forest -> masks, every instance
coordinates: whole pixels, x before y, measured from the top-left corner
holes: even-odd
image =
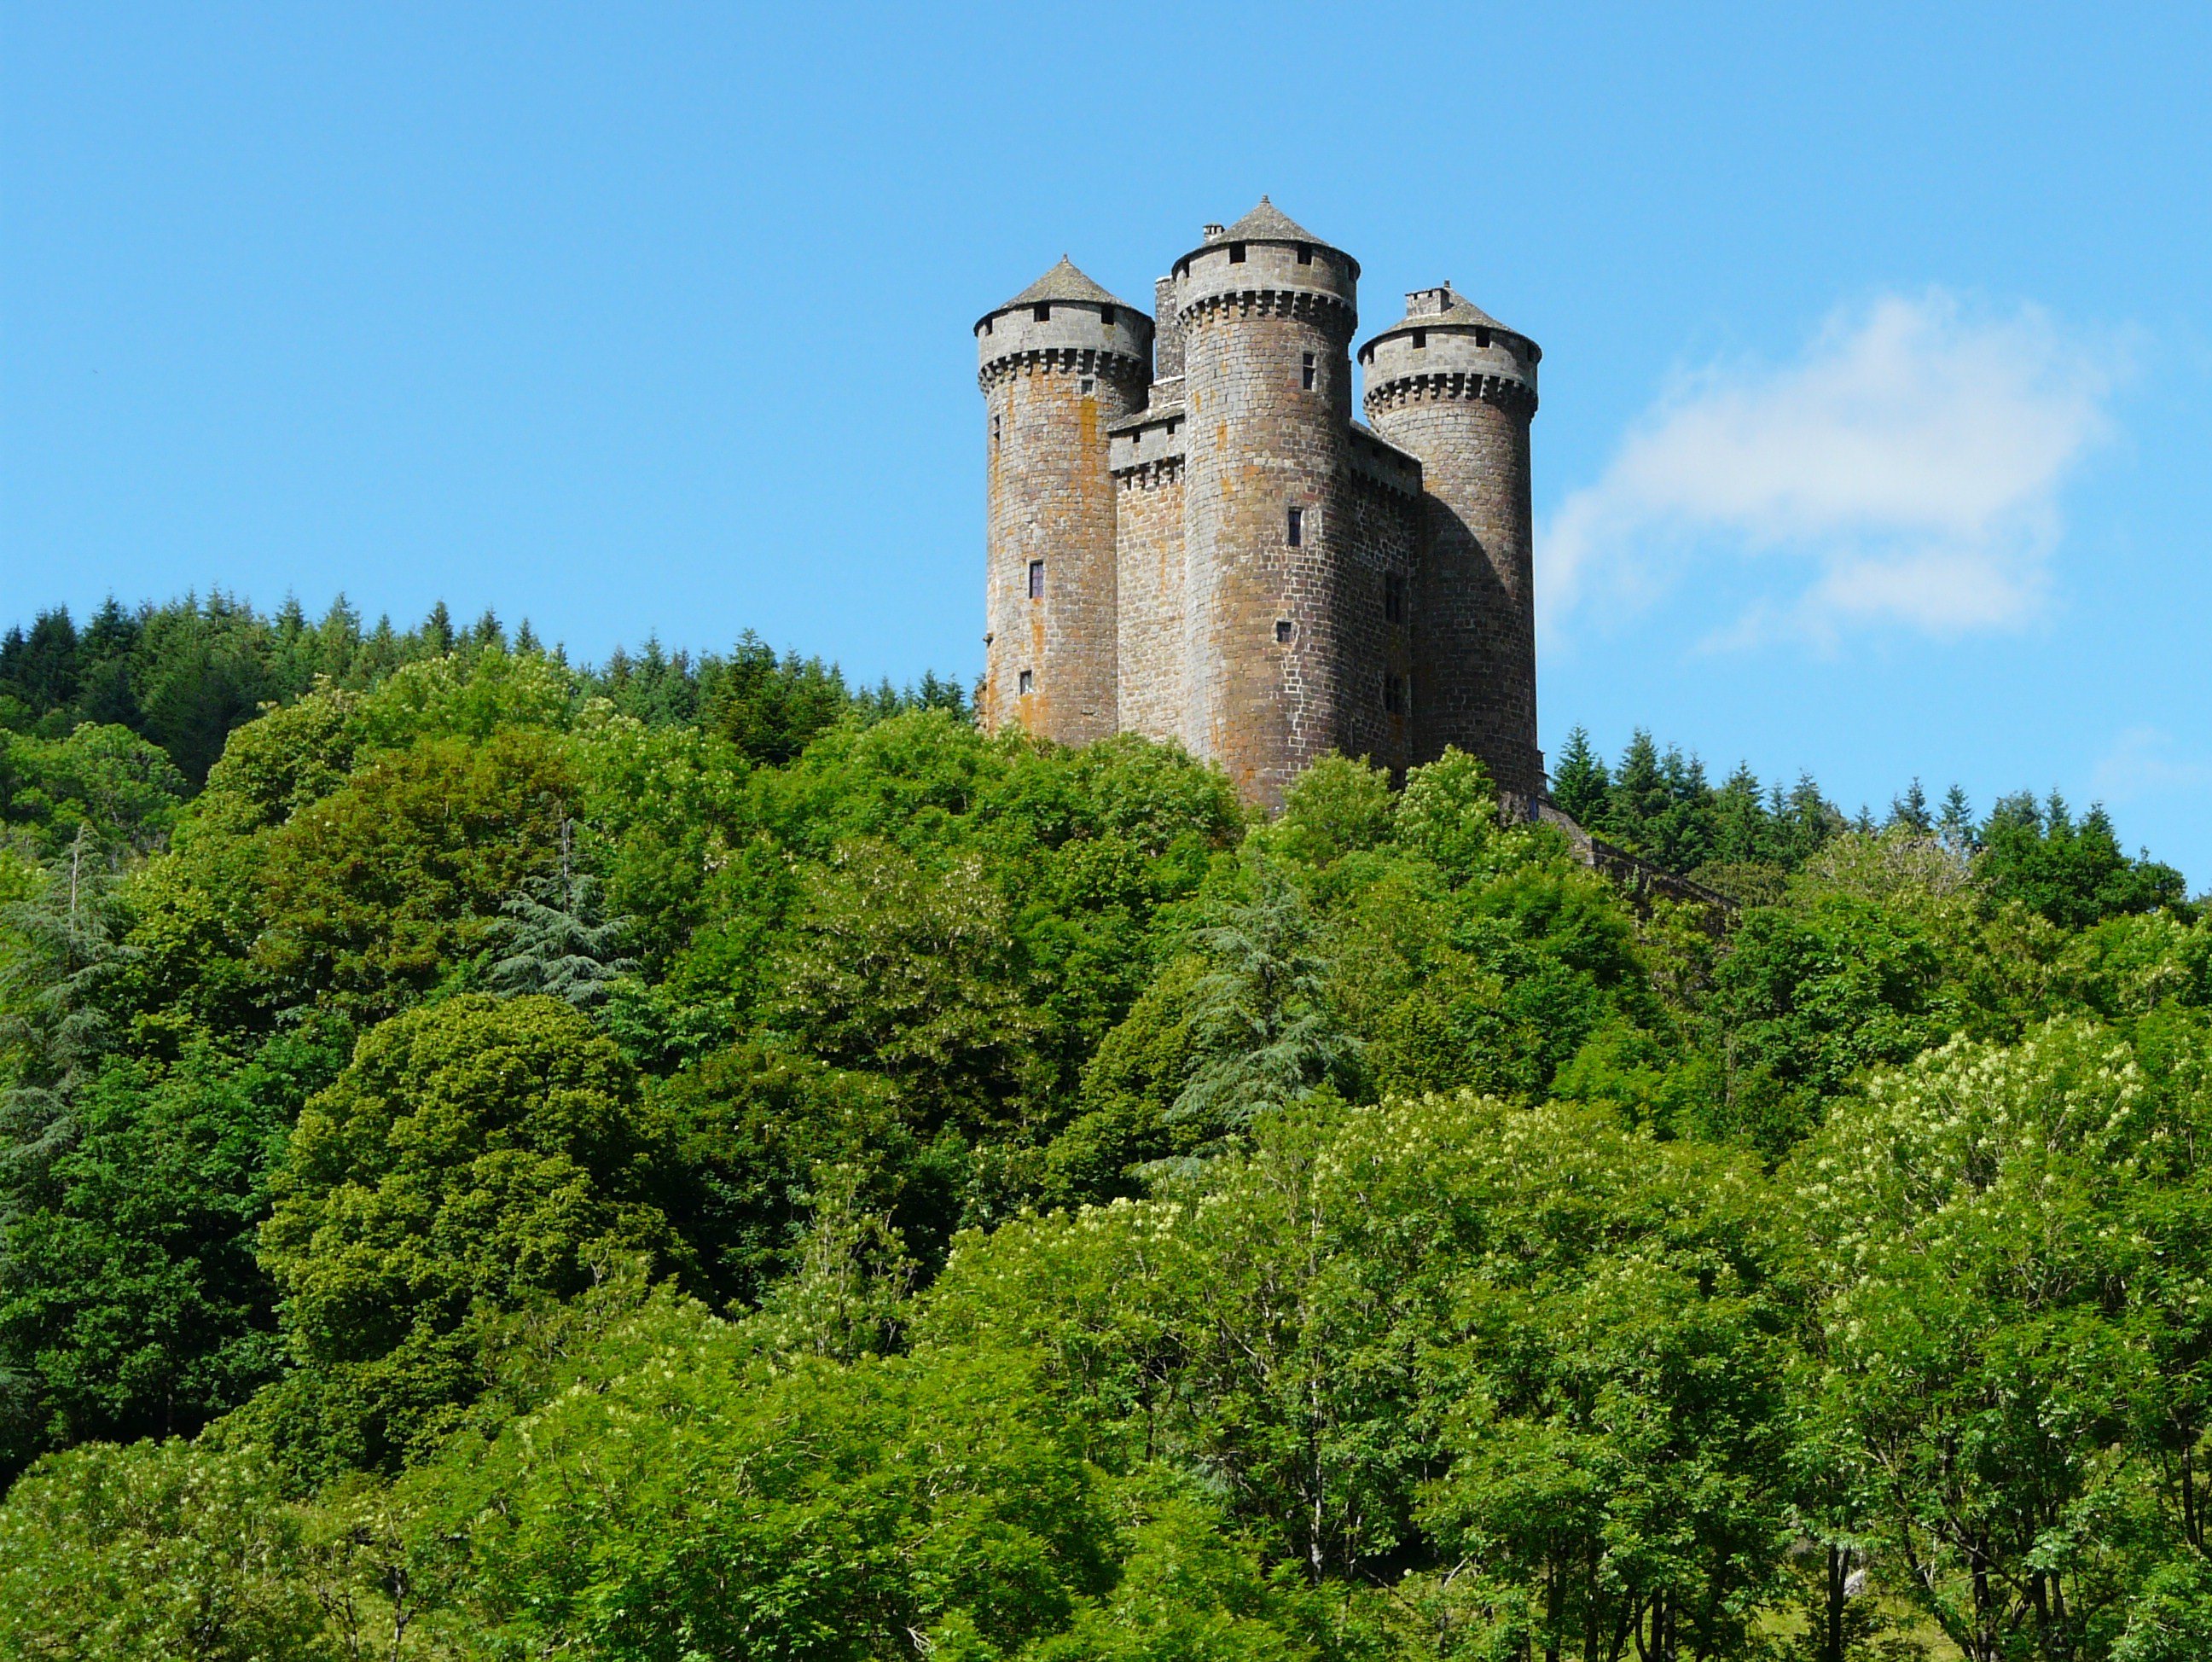
[[[1577,728],[1551,758],[1557,801],[1594,833],[1719,898],[1699,904],[1600,876],[1558,830],[1504,819],[1480,763],[1455,752],[1397,780],[1353,758],[1316,764],[1269,817],[1180,749],[1126,736],[1073,751],[978,731],[957,683],[869,688],[748,635],[725,655],[638,649],[589,667],[494,617],[395,628],[214,596],[37,618],[0,638],[0,1658],[842,1659],[1559,1662],[2176,1662],[2212,1655],[2212,910],[2094,808],[2027,791],[1982,807],[1908,781],[1879,813],[1636,737],[1609,759]]]

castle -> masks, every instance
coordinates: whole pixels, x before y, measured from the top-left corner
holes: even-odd
[[[1303,767],[1332,749],[1401,771],[1455,746],[1482,758],[1509,801],[1533,813],[1544,788],[1535,710],[1529,451],[1540,349],[1445,285],[1409,294],[1406,316],[1359,347],[1366,424],[1353,419],[1351,366],[1358,263],[1292,222],[1266,199],[1233,226],[1215,226],[1156,283],[1155,318],[1115,298],[1066,260],[975,325],[988,430],[987,663],[980,715],[989,729],[1010,723],[1073,746],[1125,729],[1171,740],[1222,765],[1249,799],[1273,807]]]

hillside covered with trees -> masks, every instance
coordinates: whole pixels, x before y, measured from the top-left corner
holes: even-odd
[[[1609,762],[1578,731],[1553,759],[1558,801],[1592,831],[1731,899],[1713,909],[1629,893],[1584,867],[1556,830],[1503,822],[1480,765],[1456,752],[1394,783],[1354,760],[1317,764],[1269,820],[1182,752],[1127,736],[1073,752],[975,731],[957,685],[869,690],[752,639],[700,661],[647,649],[586,669],[493,620],[366,629],[342,604],[320,622],[216,600],[40,618],[0,647],[0,1657],[510,1659],[1692,1659],[2172,1662],[2212,1654],[2212,919],[2165,868],[2054,796],[1930,803],[1915,783],[1879,817],[1636,740]]]

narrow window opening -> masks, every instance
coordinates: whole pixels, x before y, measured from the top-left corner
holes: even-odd
[[[1001,417],[996,414],[992,417],[991,436],[994,446],[997,446],[1001,441]]]
[[[1033,601],[1042,600],[1044,594],[1044,561],[1034,560],[1028,563],[1027,574],[1027,597]]]
[[[1313,262],[1313,251],[1310,246],[1301,243],[1297,246],[1297,263],[1302,265],[1310,265]]]
[[[1478,326],[1475,332],[1478,348],[1487,349],[1492,344],[1490,331],[1486,327]]]
[[[1093,378],[1083,378],[1080,382],[1080,392],[1082,395],[1088,396],[1093,394],[1095,384]]]
[[[1426,332],[1423,330],[1414,330],[1412,343],[1413,350],[1425,350],[1426,344]]]
[[[1386,712],[1395,714],[1402,713],[1404,702],[1402,680],[1396,674],[1386,672],[1382,678],[1382,697]]]
[[[1026,698],[1033,694],[1035,684],[1034,672],[1024,669],[1018,673],[1018,695]]]
[[[1302,374],[1302,384],[1304,390],[1313,390],[1316,383],[1316,362],[1315,354],[1309,352],[1303,355]]]
[[[1233,264],[1245,263],[1247,253],[1247,245],[1242,242],[1234,242],[1230,247],[1230,262]]]
[[[1049,302],[1036,304],[1033,307],[1033,320],[1039,322],[1049,321],[1051,308]]]
[[[1102,326],[1110,329],[1116,321],[1116,309],[1109,305],[1101,308]]]
[[[1278,620],[1275,625],[1275,638],[1278,644],[1289,644],[1292,638],[1293,628],[1291,621],[1286,620]]]
[[[1402,622],[1404,610],[1404,594],[1403,580],[1400,574],[1390,572],[1384,575],[1384,610],[1386,620],[1393,623]]]
[[[1287,541],[1289,545],[1294,547],[1302,545],[1304,527],[1304,511],[1302,508],[1293,506],[1287,509]]]

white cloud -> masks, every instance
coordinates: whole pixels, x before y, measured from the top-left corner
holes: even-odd
[[[1780,368],[1721,367],[1683,378],[1632,430],[1601,479],[1570,495],[1538,539],[1538,593],[1547,627],[1556,630],[1576,612],[1645,605],[1699,560],[1757,561],[1755,585],[1767,592],[1716,640],[1732,644],[1785,634],[1830,639],[1844,629],[1887,623],[1942,636],[2019,626],[2040,607],[2061,524],[2057,493],[2082,457],[2107,433],[2114,351],[2094,352],[2037,307],[2000,317],[1982,316],[1936,292],[1917,299],[1893,296],[1831,317],[1796,362]]]

